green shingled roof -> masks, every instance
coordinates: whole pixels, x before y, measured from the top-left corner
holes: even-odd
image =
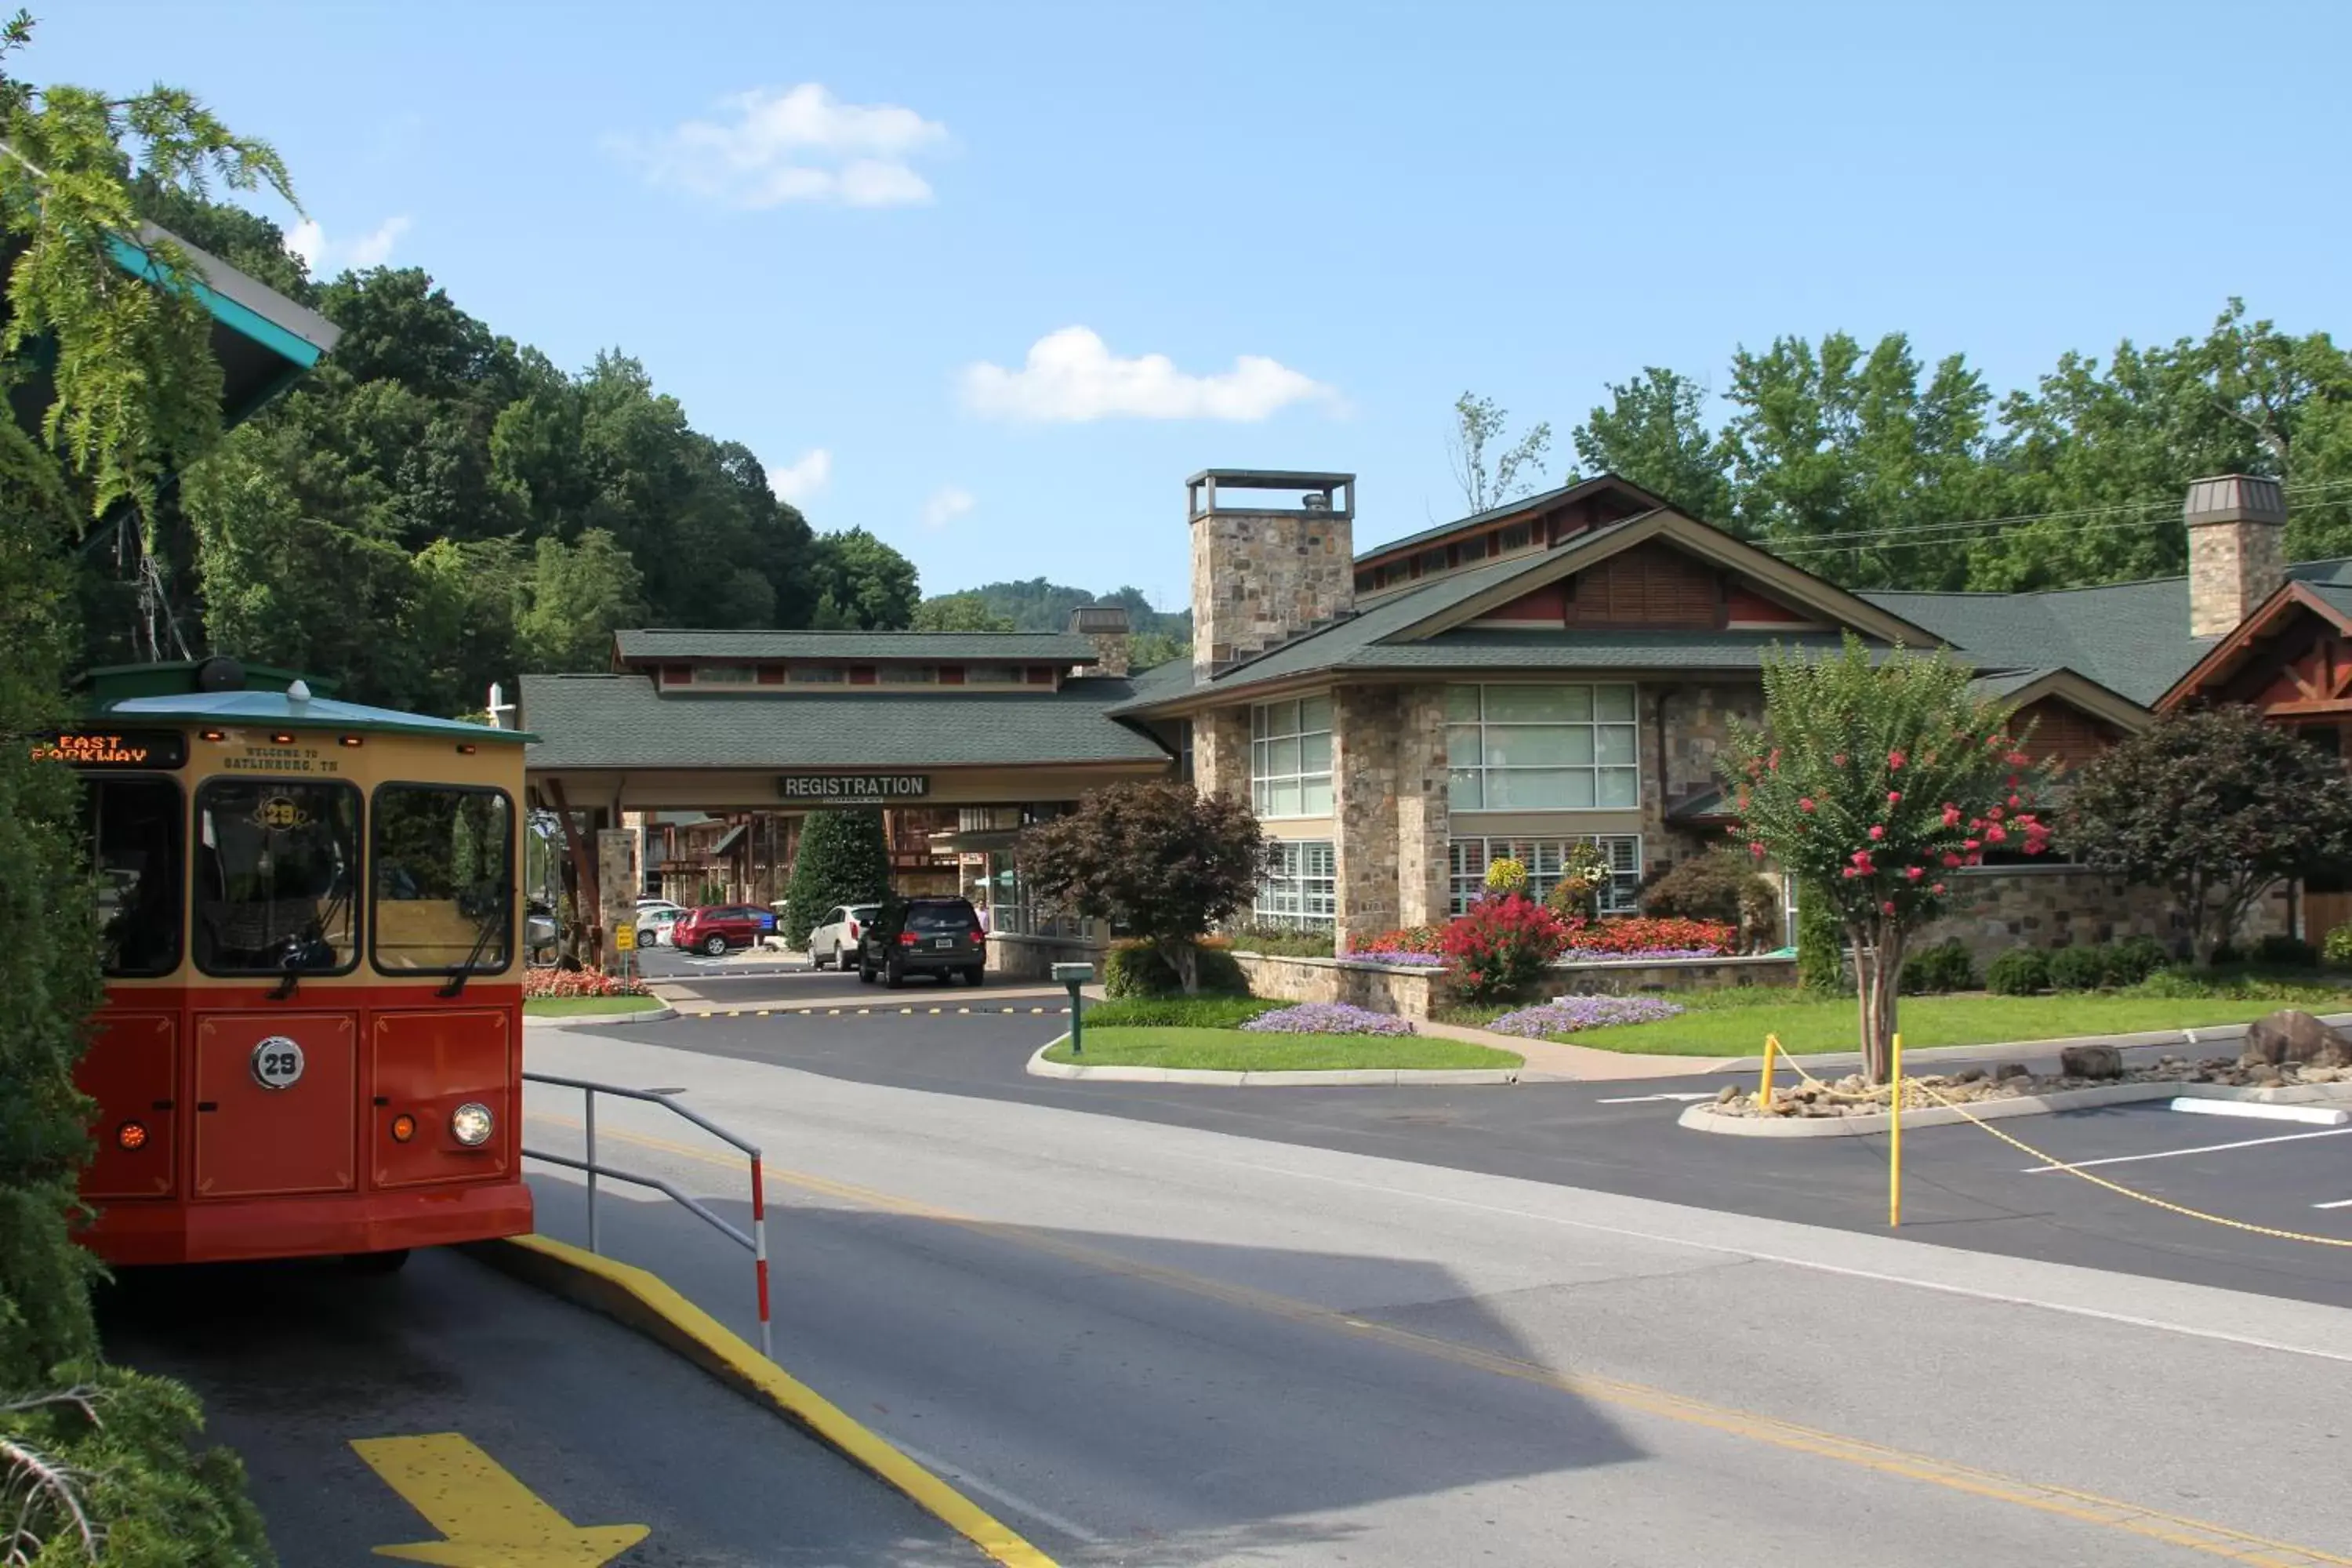
[[[730,659],[816,658],[846,661],[960,659],[1070,664],[1093,662],[1098,657],[1089,638],[1071,633],[1013,633],[767,630],[706,630],[681,627],[619,630],[614,635],[621,658],[627,661],[702,658]]]
[[[959,693],[950,689],[802,693],[780,688],[753,694],[659,692],[645,675],[557,675],[522,676],[520,706],[539,741],[525,755],[530,769],[897,767],[1165,762],[1168,753],[1149,737],[1107,716],[1108,709],[1131,696],[1130,682],[1099,677],[1067,680],[1057,692]]]
[[[1368,549],[1357,551],[1355,558],[1360,562],[1384,555],[1427,542],[1447,538],[1458,531],[1549,507],[1576,496],[1611,488],[1625,491],[1645,501],[1652,510],[1668,505],[1664,499],[1615,475],[1604,474],[1587,479],[1578,479],[1554,489],[1528,496]]]

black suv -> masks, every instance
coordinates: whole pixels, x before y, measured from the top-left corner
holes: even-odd
[[[985,981],[986,941],[974,906],[963,898],[941,897],[892,901],[865,928],[858,952],[859,979],[871,984],[878,974],[890,988],[899,987],[908,973],[937,973],[943,982],[958,973],[975,987]]]

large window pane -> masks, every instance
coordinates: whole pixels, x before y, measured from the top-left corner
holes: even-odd
[[[1302,732],[1328,731],[1332,727],[1332,703],[1328,695],[1303,700],[1298,705],[1297,729]]]
[[[103,972],[110,976],[152,976],[168,973],[179,966],[182,951],[183,797],[177,784],[160,778],[84,776],[83,781],[92,861],[99,874],[98,895]]]
[[[1599,806],[1613,808],[1628,808],[1638,805],[1638,774],[1633,769],[1602,769],[1600,773]]]
[[[1613,809],[1635,805],[1639,795],[1635,689],[1629,685],[1448,687],[1450,797],[1455,809]]]
[[[1490,767],[1503,767],[1591,765],[1594,760],[1592,730],[1589,727],[1550,727],[1517,726],[1486,729],[1486,764]]]
[[[1300,749],[1298,741],[1294,738],[1269,741],[1265,747],[1264,772],[1269,778],[1297,774],[1300,771]]]
[[[1332,808],[1332,784],[1327,773],[1319,777],[1307,777],[1301,781],[1301,814],[1307,816],[1328,816]]]
[[[266,779],[215,779],[200,786],[196,801],[195,955],[200,967],[215,974],[341,972],[354,963],[360,811],[358,792],[348,785]]]
[[[1269,800],[1268,816],[1289,816],[1302,815],[1301,806],[1302,795],[1300,780],[1293,776],[1269,780]]]
[[[1449,727],[1447,733],[1447,752],[1449,763],[1457,767],[1476,767],[1481,762],[1481,730],[1475,725]]]
[[[1292,841],[1276,844],[1267,873],[1252,910],[1259,919],[1313,925],[1329,924],[1336,909],[1334,847],[1328,841]]]
[[[1298,742],[1299,772],[1308,775],[1320,774],[1327,775],[1331,772],[1332,739],[1329,733],[1303,735]]]
[[[1328,814],[1330,808],[1332,758],[1329,699],[1255,705],[1252,711],[1253,740],[1250,752],[1253,803],[1260,816],[1276,817]]]
[[[1489,686],[1485,689],[1484,704],[1486,723],[1538,723],[1586,722],[1591,721],[1591,689],[1582,687],[1520,686]]]
[[[1563,809],[1591,805],[1592,783],[1590,770],[1551,769],[1507,769],[1488,772],[1486,791],[1487,809],[1507,810]]]
[[[1636,730],[1631,725],[1601,725],[1595,731],[1598,742],[1594,759],[1604,765],[1632,765],[1636,760]]]
[[[1480,720],[1480,688],[1474,685],[1448,686],[1445,692],[1448,722],[1476,724]]]
[[[509,967],[513,904],[511,805],[503,792],[446,786],[385,784],[375,792],[372,835],[373,957],[376,967],[386,972],[499,973]]]
[[[1604,721],[1630,721],[1635,719],[1635,703],[1634,688],[1627,685],[1598,687],[1594,690],[1595,718]]]
[[[1456,810],[1485,810],[1484,774],[1476,769],[1454,768],[1449,772],[1448,793],[1450,808]]]

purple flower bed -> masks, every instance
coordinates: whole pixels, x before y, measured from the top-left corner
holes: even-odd
[[[1446,962],[1443,955],[1400,950],[1357,950],[1345,954],[1345,961],[1422,968],[1442,967]]]
[[[1240,1024],[1239,1027],[1244,1031],[1294,1034],[1394,1036],[1410,1036],[1416,1031],[1409,1021],[1392,1015],[1379,1013],[1347,1004],[1317,1002],[1302,1004],[1267,1013]]]
[[[1564,997],[1507,1014],[1484,1026],[1496,1032],[1533,1038],[1620,1025],[1658,1022],[1677,1016],[1685,1010],[1681,1005],[1654,997],[1588,995]]]

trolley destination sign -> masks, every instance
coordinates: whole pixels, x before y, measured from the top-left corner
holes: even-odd
[[[816,773],[780,775],[776,780],[779,797],[785,802],[822,805],[865,805],[923,800],[929,795],[930,778],[927,773]]]
[[[32,738],[30,755],[34,762],[61,763],[82,769],[178,769],[185,764],[187,752],[184,736],[172,731],[127,731],[116,732],[61,731],[40,733]]]

